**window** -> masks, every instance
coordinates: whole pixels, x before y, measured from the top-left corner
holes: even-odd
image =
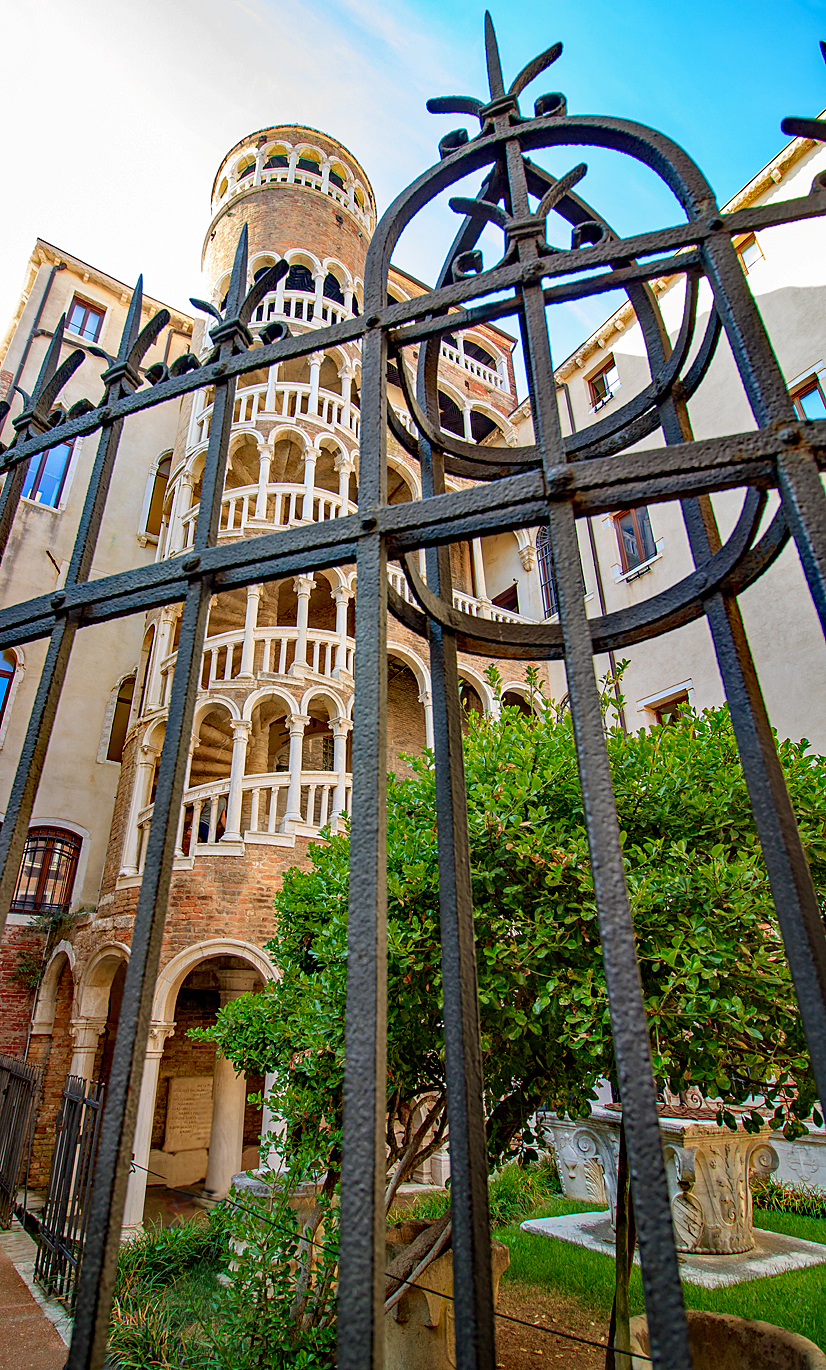
[[[737,245],[737,251],[744,271],[747,275],[760,261],[764,260],[764,255],[753,233]]]
[[[618,539],[623,573],[630,571],[656,556],[656,546],[652,532],[647,508],[643,506],[614,516]]]
[[[30,829],[11,908],[13,912],[59,917],[68,913],[82,841],[75,833],[56,827],[36,827]]]
[[[515,583],[491,599],[492,604],[507,611],[517,613],[519,612],[518,589],[517,583]]]
[[[592,411],[596,411],[609,402],[620,387],[620,382],[617,368],[612,355],[596,373],[587,380]]]
[[[237,178],[239,182],[244,179],[254,174],[255,170],[255,163],[254,161],[244,166],[238,173],[238,177]]]
[[[679,715],[690,708],[688,693],[683,692],[671,700],[663,703],[653,709],[657,724],[663,726],[673,723]]]
[[[537,538],[537,556],[541,590],[542,594],[544,615],[546,619],[551,617],[559,612],[559,604],[553,568],[549,533],[547,528],[542,527],[539,531]]]
[[[826,418],[826,401],[823,390],[817,377],[813,376],[791,394],[797,415],[804,419],[819,419]]]
[[[284,168],[289,166],[288,157],[282,153],[275,153],[270,156],[264,164],[264,169]]]
[[[30,459],[29,465],[22,492],[23,496],[35,502],[54,508],[58,506],[65,482],[71,456],[73,444],[61,443],[54,447],[36,455]]]
[[[155,475],[145,527],[145,533],[155,538],[159,536],[162,522],[164,498],[170,471],[171,458],[167,457],[159,463]]]
[[[343,305],[344,303],[344,297],[341,285],[337,278],[331,273],[327,273],[324,281],[323,290],[323,296]]]
[[[2,722],[11,692],[12,685],[17,665],[17,660],[13,651],[5,649],[0,656],[0,722]]]
[[[119,686],[112,719],[109,742],[106,755],[107,761],[122,762],[124,744],[130,716],[135,684],[135,676],[131,675],[123,680]]]
[[[309,153],[298,158],[297,167],[301,170],[319,175],[320,173],[320,163]]]
[[[329,182],[343,191],[345,188],[345,181],[342,175],[332,169],[329,173]]]
[[[67,328],[72,332],[90,342],[97,342],[99,338],[105,310],[75,296],[67,317]]]

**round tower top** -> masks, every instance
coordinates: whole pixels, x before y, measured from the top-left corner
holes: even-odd
[[[211,201],[212,216],[237,196],[257,187],[275,182],[295,184],[326,194],[351,213],[371,235],[376,223],[375,197],[368,177],[355,157],[338,140],[319,130],[296,124],[274,126],[253,132],[237,143],[223,158],[213,183]]]

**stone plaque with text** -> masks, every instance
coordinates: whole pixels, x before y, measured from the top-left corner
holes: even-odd
[[[174,1077],[170,1079],[164,1151],[173,1152],[208,1147],[209,1143],[212,1117],[212,1076]]]

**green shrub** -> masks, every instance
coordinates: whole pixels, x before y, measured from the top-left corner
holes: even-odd
[[[527,1165],[514,1160],[490,1176],[488,1187],[491,1229],[495,1229],[506,1226],[523,1218],[551,1196],[561,1194],[561,1188],[553,1157],[549,1156]],[[411,1209],[412,1215],[423,1220],[436,1221],[449,1207],[449,1191],[439,1192],[416,1199]]]
[[[769,1178],[755,1185],[753,1191],[754,1206],[761,1209],[822,1219],[826,1219],[826,1190],[806,1186],[793,1187]]]

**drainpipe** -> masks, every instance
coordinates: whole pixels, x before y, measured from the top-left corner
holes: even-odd
[[[601,617],[606,615],[606,605],[603,582],[598,557],[592,517],[588,516],[586,520]],[[564,391],[569,421],[572,434],[577,431],[573,410],[569,387],[566,382],[560,382],[562,390]],[[615,680],[614,691],[618,704],[619,718],[623,732],[627,735],[628,730],[624,709],[620,703],[621,695],[619,685]],[[612,676],[616,677],[616,658],[613,650],[609,649],[607,653]]]
[[[66,269],[67,263],[60,261],[52,267],[39,304],[36,316],[33,323],[21,358],[8,393],[10,404],[13,397],[15,388],[19,383],[28,358],[32,343],[39,326],[40,322],[56,273]]]

